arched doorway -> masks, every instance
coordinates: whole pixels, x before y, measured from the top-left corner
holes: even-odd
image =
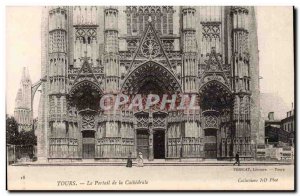
[[[138,66],[132,71],[128,75],[125,79],[122,85],[122,93],[132,95],[141,94],[142,96],[146,96],[150,94],[155,94],[161,97],[165,94],[169,94],[168,95],[181,92],[181,88],[180,84],[174,75],[169,69],[158,63],[153,61],[148,61]],[[137,124],[135,128],[136,136],[136,153],[142,152],[144,158],[148,158],[149,160],[158,159],[164,159],[166,155],[166,139],[165,133],[167,128],[166,123],[167,112],[163,112],[158,108],[151,108],[144,111],[139,111],[134,114]]]
[[[99,105],[100,99],[103,94],[102,91],[98,85],[90,81],[86,80],[84,80],[74,85],[71,89],[69,93],[69,105],[74,108],[75,106],[78,111],[89,108],[90,109],[97,111],[99,110]]]
[[[229,88],[222,83],[218,81],[213,80],[203,85],[200,89],[200,104],[202,112],[202,120],[201,124],[204,131],[204,155],[206,159],[214,159],[222,157],[221,152],[223,147],[222,145],[222,141],[225,138],[231,137],[233,133],[231,131],[232,106],[233,102],[233,97],[231,92]]]
[[[100,87],[96,84],[92,82],[84,80],[78,83],[73,86],[70,91],[68,99],[68,104],[69,112],[71,116],[75,113],[76,119],[80,118],[80,123],[74,122],[69,122],[70,126],[75,128],[71,129],[69,134],[71,138],[75,138],[79,140],[81,154],[80,156],[84,159],[93,159],[95,156],[95,138],[96,124],[95,120],[100,108],[99,104],[102,93]]]

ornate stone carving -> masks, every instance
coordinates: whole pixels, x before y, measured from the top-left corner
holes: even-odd
[[[216,51],[214,47],[213,46],[211,54],[209,55],[209,59],[205,61],[206,65],[204,65],[204,71],[207,72],[221,72],[223,71],[222,64],[222,60],[220,55],[216,53]]]
[[[150,21],[144,35],[140,40],[139,42],[140,44],[133,57],[130,64],[129,71],[133,70],[135,66],[134,66],[137,62],[138,61],[146,62],[150,60],[158,62],[162,64],[170,69],[172,67],[169,59],[163,47],[162,43],[154,29],[153,25]]]
[[[214,115],[206,115],[208,116],[204,116],[204,124],[203,128],[213,128],[218,129],[219,127],[218,120],[218,116]]]
[[[76,28],[75,34],[75,38],[79,40],[80,40],[84,41],[82,39],[84,38],[87,43],[88,39],[88,38],[94,40],[92,39],[97,39],[97,32],[96,28],[92,27],[79,27],[81,28]]]
[[[166,52],[168,53],[174,50],[174,40],[162,40],[163,47]]]
[[[86,114],[82,115],[82,128],[85,129],[94,129],[95,127],[95,116],[92,114]]]
[[[93,83],[94,83],[98,86],[100,86],[102,84],[102,80],[104,76],[103,73],[103,66],[99,67],[92,67],[90,63],[88,62],[89,58],[88,57],[84,57],[82,66],[80,69],[80,71],[78,68],[74,68],[74,72],[73,69],[68,69],[73,71],[69,71],[69,75],[70,83],[69,89],[72,90],[73,87],[77,84],[81,82],[87,81]]]
[[[201,65],[200,66],[199,72],[200,80],[200,88],[209,82],[214,81],[220,82],[224,85],[230,89],[230,81],[228,77],[230,75],[228,66],[226,66],[226,71],[223,70],[222,61],[220,60],[222,60],[219,54],[216,53],[215,48],[212,48],[212,51],[210,55],[209,54],[209,59],[204,62],[207,64]]]
[[[156,128],[165,128],[166,124],[165,118],[161,117],[157,117],[153,118],[153,127]]]
[[[202,25],[202,40],[212,41],[214,39],[220,40],[220,35],[221,35],[220,31],[221,27],[221,22],[203,22],[201,23]]]
[[[137,128],[148,128],[149,119],[145,117],[137,117]]]
[[[66,52],[66,32],[62,30],[56,30],[51,32],[50,31],[49,38],[49,51],[50,53],[57,52]]]
[[[129,52],[129,54],[132,54],[136,49],[139,44],[139,43],[138,39],[128,39],[127,42],[127,48]]]

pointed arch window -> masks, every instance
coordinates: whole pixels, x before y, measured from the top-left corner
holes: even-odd
[[[138,16],[136,8],[134,8],[133,11],[132,27],[132,33],[137,33],[137,14]]]
[[[169,35],[173,34],[173,14],[174,13],[170,12],[168,14],[168,34],[171,34]]]
[[[141,6],[137,7],[133,6],[127,6],[126,12],[127,14],[127,34],[129,35],[133,35],[137,33],[142,34],[145,30],[147,26],[149,16],[151,16],[153,23],[154,26],[156,30],[159,34],[163,34],[165,35],[169,34],[173,34],[173,15],[174,11],[172,6]]]
[[[167,10],[168,9],[164,8],[163,13],[163,34],[167,34]]]
[[[129,13],[127,13],[127,34],[130,35],[131,33],[131,14]]]

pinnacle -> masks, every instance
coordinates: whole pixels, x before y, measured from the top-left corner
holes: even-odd
[[[22,75],[21,82],[23,82],[30,81],[31,83],[31,78],[30,78],[28,66],[24,66],[22,71]]]

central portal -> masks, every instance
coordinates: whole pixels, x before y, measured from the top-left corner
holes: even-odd
[[[165,135],[164,131],[155,131],[153,137],[153,147],[154,155],[154,159],[165,159]]]
[[[143,108],[138,107],[134,108],[134,115],[136,119],[135,129],[136,133],[135,154],[138,156],[141,152],[144,159],[148,159],[149,161],[153,161],[153,159],[166,159],[166,139],[165,132],[167,129],[167,119],[168,113],[167,111],[169,106],[161,109],[162,99],[165,94],[169,95],[182,93],[180,82],[167,64],[162,64],[153,60],[156,59],[150,59],[146,62],[134,67],[124,80],[121,88],[123,93],[124,92],[131,96],[139,95],[143,98],[142,105],[147,106],[143,104],[147,102],[150,94],[158,95],[159,101],[154,104],[155,100],[149,100],[154,103]],[[153,50],[152,45],[149,50]]]

